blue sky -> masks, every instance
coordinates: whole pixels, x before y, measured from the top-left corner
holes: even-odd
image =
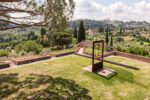
[[[142,21],[146,21],[150,22],[150,0],[74,0],[76,4],[76,8],[74,16],[74,19],[83,19],[81,18],[93,19],[100,20],[109,18],[110,19],[115,20],[132,21],[130,20]]]

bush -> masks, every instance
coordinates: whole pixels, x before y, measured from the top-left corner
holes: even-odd
[[[0,45],[0,49],[4,49],[8,47],[9,45],[10,47],[10,43],[1,43]]]
[[[53,45],[57,46],[59,48],[63,49],[64,47],[64,45],[67,49],[72,42],[73,42],[73,38],[71,34],[69,33],[61,32],[57,32],[55,33],[54,33],[52,37],[53,39]]]
[[[144,47],[132,46],[125,47],[121,46],[117,46],[116,49],[118,51],[124,52],[132,54],[144,56],[149,57],[150,56],[150,52],[149,49],[145,49]]]
[[[144,43],[142,42],[140,42],[140,45],[144,45]]]
[[[48,47],[49,45],[49,41],[48,40],[40,39],[40,38],[36,41],[40,44],[44,46],[42,47]]]
[[[39,37],[38,36],[37,37],[33,31],[29,31],[31,32],[28,34],[28,40],[35,40]]]
[[[4,51],[5,50],[0,50],[0,57],[8,56],[8,52]]]
[[[20,44],[15,47],[15,49],[18,53],[23,51],[28,53],[32,52],[36,54],[38,54],[42,51],[43,47],[43,46],[39,44],[34,41],[27,41],[25,42]]]
[[[119,42],[124,42],[124,38],[123,38],[119,36],[117,38],[116,36],[116,41]]]

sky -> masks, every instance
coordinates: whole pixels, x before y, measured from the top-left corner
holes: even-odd
[[[74,19],[92,19],[99,20],[108,19],[113,20],[130,21],[146,21],[150,22],[150,0],[74,0],[76,4],[76,6],[74,16],[73,20]]]

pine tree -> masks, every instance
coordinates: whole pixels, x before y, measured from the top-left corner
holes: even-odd
[[[75,28],[73,33],[73,37],[77,39],[78,37],[78,35],[77,28]]]
[[[81,42],[86,39],[85,33],[85,29],[83,23],[83,21],[81,21],[79,27],[78,38],[78,42]]]

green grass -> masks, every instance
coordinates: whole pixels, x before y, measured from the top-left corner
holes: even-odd
[[[149,45],[150,43],[148,42],[143,42],[143,45]],[[141,46],[141,42],[143,41],[139,42],[136,42],[137,45]]]
[[[129,69],[105,63],[104,66],[111,69],[116,71],[118,74],[112,78],[108,80],[104,78],[93,73],[87,72],[81,69],[88,66],[91,64],[91,59],[81,57],[73,55],[67,57],[59,58],[54,60],[31,64],[27,65],[23,65],[23,67],[2,71],[0,73],[1,74],[17,73],[19,75],[19,79],[21,80],[26,77],[30,75],[31,73],[49,75],[53,77],[60,77],[64,79],[69,79],[73,80],[82,87],[83,87],[89,90],[89,95],[93,97],[91,98],[94,100],[146,100],[150,99],[150,68],[150,64],[145,63],[132,60],[120,57],[112,57],[106,59],[111,60],[119,62],[137,66],[141,68],[139,71]],[[9,100],[14,96],[12,95],[11,95],[6,98]],[[15,91],[13,95],[17,94]],[[27,90],[24,91],[28,91],[28,88]]]
[[[93,53],[92,48],[87,48],[86,47],[85,52],[92,55],[92,51]],[[101,48],[100,50],[96,49],[95,48],[95,53],[94,51],[95,55],[101,55]]]

